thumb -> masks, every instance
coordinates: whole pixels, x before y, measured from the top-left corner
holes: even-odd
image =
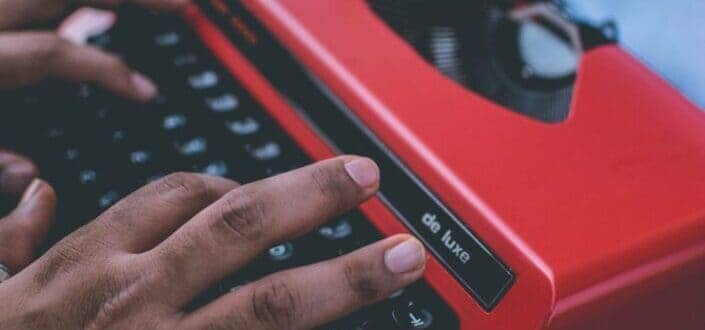
[[[34,260],[36,250],[43,243],[54,216],[56,205],[56,195],[52,187],[43,180],[35,179],[27,188],[16,208],[6,217],[0,220],[0,263],[4,264],[12,273],[18,273]]]

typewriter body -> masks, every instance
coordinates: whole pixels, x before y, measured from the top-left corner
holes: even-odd
[[[520,329],[705,329],[705,172],[705,114],[615,42],[614,27],[571,23],[566,17],[550,14],[556,7],[531,3],[515,4],[453,1],[203,0],[187,8],[182,15],[183,24],[219,63],[220,73],[233,79],[302,152],[294,165],[343,153],[370,155],[381,166],[382,182],[380,194],[360,207],[360,213],[382,236],[407,231],[422,239],[431,254],[422,292],[433,292],[433,323],[424,312],[409,312],[408,328]],[[543,43],[567,56],[532,55],[517,38]],[[62,29],[70,31],[91,20],[74,16]],[[226,109],[232,102],[225,97],[209,105]],[[265,157],[276,150],[265,147],[254,154]],[[415,304],[422,305],[426,296],[419,295]],[[248,179],[279,172],[284,167]],[[373,323],[367,328],[388,328]],[[506,33],[511,43],[502,45]],[[229,142],[218,142],[227,151]]]

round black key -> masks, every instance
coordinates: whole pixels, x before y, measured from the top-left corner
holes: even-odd
[[[348,221],[346,217],[341,217],[336,221],[326,225],[322,226],[318,231],[319,235],[329,240],[337,240],[346,238],[353,234],[353,228],[349,221]]]
[[[397,327],[404,329],[427,329],[433,324],[433,316],[429,310],[419,307],[412,301],[408,301],[407,303],[398,305],[392,312],[392,317]]]
[[[115,203],[122,198],[122,194],[116,190],[114,189],[110,189],[100,196],[98,200],[98,206],[101,211],[106,209],[113,205]]]
[[[286,242],[273,247],[268,250],[268,255],[271,260],[276,261],[283,261],[289,259],[293,255],[294,251],[294,247],[290,242]]]

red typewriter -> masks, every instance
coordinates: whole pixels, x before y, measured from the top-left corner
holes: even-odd
[[[165,92],[150,112],[136,111],[128,121],[146,125],[137,146],[161,151],[161,162],[143,164],[144,157],[110,165],[57,165],[47,174],[59,190],[96,199],[95,214],[149,178],[173,170],[197,170],[246,182],[341,153],[361,154],[376,159],[382,170],[382,185],[378,196],[314,234],[336,239],[352,233],[355,239],[316,243],[316,251],[326,251],[325,259],[386,235],[408,231],[423,240],[431,256],[425,280],[388,299],[326,327],[342,329],[705,329],[705,113],[619,46],[615,24],[593,24],[574,19],[556,4],[544,2],[420,0],[202,0],[191,6],[178,18],[126,9],[110,14],[84,10],[70,18],[61,29],[65,35],[119,53],[133,66],[151,75]],[[64,117],[51,119],[43,126],[54,149],[39,153],[37,148],[25,148],[34,158],[57,164],[72,162],[57,156],[69,147],[56,123],[86,137]],[[269,253],[296,257],[317,252],[301,250],[295,242],[273,248]],[[79,85],[72,97],[118,102]],[[174,133],[186,119],[207,117],[186,133]],[[70,223],[54,231],[57,240],[81,223]],[[108,171],[120,184],[90,180]],[[28,106],[45,100],[28,97],[17,102]],[[80,212],[67,200],[64,215]],[[272,266],[273,271],[298,264],[293,261]],[[106,115],[95,108],[84,118]]]

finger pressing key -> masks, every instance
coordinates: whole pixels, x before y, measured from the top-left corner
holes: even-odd
[[[119,58],[92,47],[76,45],[62,39],[50,32],[13,32],[0,35],[0,89],[16,88],[35,84],[47,78],[58,78],[76,82],[96,83],[122,96],[133,100],[146,102],[155,97],[157,93],[157,88],[151,80],[141,74],[132,70]]]
[[[358,157],[339,157],[234,189],[223,197],[202,211],[154,249],[144,254],[143,261],[149,268],[158,270],[165,277],[156,284],[165,302],[178,309],[212,284],[241,268],[267,248],[275,244],[304,234],[322,224],[328,219],[346,212],[371,196],[377,191],[379,180],[379,170],[372,160]]]
[[[163,178],[144,186],[120,201],[84,228],[87,236],[94,236],[103,237],[104,242],[116,249],[132,253],[139,253],[151,249],[200,211],[240,184],[227,179],[192,173],[173,173]]]
[[[373,303],[389,296],[396,291],[414,282],[422,276],[426,260],[424,249],[419,241],[407,235],[398,235],[360,249],[347,255],[328,261],[274,274],[255,282],[245,285],[184,317],[182,321],[183,327],[187,329],[308,329],[325,324],[342,317],[365,305]]]

